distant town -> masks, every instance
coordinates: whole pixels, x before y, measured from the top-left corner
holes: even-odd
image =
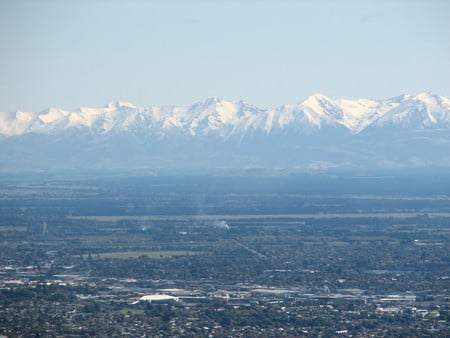
[[[30,175],[27,179],[6,175],[0,183],[0,242],[0,335],[8,337],[162,336],[249,337],[350,337],[369,336],[445,337],[450,335],[449,250],[450,196],[418,190],[405,194],[381,190],[379,181],[365,180],[361,190],[334,192],[327,182],[307,177],[215,177],[79,176],[75,179],[62,175]]]

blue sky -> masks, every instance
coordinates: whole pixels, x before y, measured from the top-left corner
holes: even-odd
[[[58,0],[48,1],[1,0],[0,7],[0,111],[30,110],[39,111],[51,106],[70,109],[82,106],[102,106],[113,100],[129,101],[139,105],[190,104],[211,96],[232,100],[244,99],[253,104],[269,108],[286,103],[296,103],[315,93],[322,93],[333,98],[364,98],[380,99],[398,95],[404,92],[415,94],[426,91],[450,97],[450,1],[399,1],[256,1],[170,1]]]

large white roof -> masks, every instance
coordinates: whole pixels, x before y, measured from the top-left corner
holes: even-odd
[[[140,300],[143,301],[156,301],[171,300],[178,301],[178,297],[170,296],[172,295],[160,294],[155,294],[151,295],[146,295],[141,297]]]

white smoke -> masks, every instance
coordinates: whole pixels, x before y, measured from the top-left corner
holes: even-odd
[[[222,220],[220,221],[214,221],[212,225],[216,228],[225,229],[229,230],[228,229],[230,228],[226,221]]]

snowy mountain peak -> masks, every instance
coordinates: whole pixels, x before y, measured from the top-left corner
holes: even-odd
[[[260,108],[243,101],[227,101],[214,96],[187,107],[166,106],[162,107],[137,107],[131,103],[120,101],[111,102],[103,108],[82,107],[74,111],[69,111],[53,108],[36,113],[30,112],[0,113],[0,135],[7,136],[20,135],[29,133],[44,134],[65,133],[69,130],[86,131],[91,134],[106,134],[112,132],[147,133],[155,133],[160,137],[165,137],[174,132],[178,135],[200,136],[215,135],[225,139],[235,136],[241,138],[259,131],[266,135],[273,133],[292,133],[296,134],[318,132],[325,126],[347,130],[353,134],[358,134],[369,128],[382,128],[387,126],[404,129],[450,128],[450,99],[429,93],[421,93],[415,96],[405,94],[385,100],[377,100],[360,99],[356,100],[332,99],[322,94],[315,94],[298,104],[287,104],[271,110]]]
[[[331,101],[331,99],[327,96],[323,94],[319,93],[316,93],[310,96],[305,100],[302,102],[314,102],[327,101]]]
[[[328,97],[322,94],[314,94],[301,103],[300,105],[311,122],[319,127],[323,124],[334,125],[339,124],[343,124],[344,117],[344,113],[339,105],[334,101]]]
[[[113,102],[109,102],[105,107],[105,108],[114,109],[123,108],[127,108],[136,109],[136,106],[133,104],[128,102],[122,101],[111,101]]]
[[[51,124],[50,123],[59,121],[70,114],[71,113],[55,108],[49,108],[39,113],[38,118],[41,121],[47,124]]]
[[[373,123],[372,127],[377,128],[388,127],[392,128],[413,129],[417,130],[433,128],[446,129],[450,127],[450,101],[446,98],[430,93],[421,93],[415,96],[406,96],[400,99],[395,100],[391,99],[386,101],[388,109]]]
[[[326,96],[322,94],[316,94],[309,96],[307,99],[300,103],[302,105],[313,109],[317,111],[323,110],[323,108],[326,108],[333,104],[333,100]]]
[[[222,100],[220,98],[213,96],[214,97],[207,98],[204,100],[199,102],[198,104],[205,106],[213,106],[222,103]]]
[[[322,94],[316,94],[297,104],[286,104],[274,109],[259,108],[244,101],[228,101],[214,97],[186,106],[138,107],[126,102],[116,101],[99,108],[82,107],[73,111],[52,108],[37,112],[0,112],[0,168],[37,168],[114,167],[119,168],[126,167],[141,168],[189,166],[200,168],[209,167],[261,167],[316,168],[320,167],[373,168],[379,167],[438,166],[450,168],[450,99],[429,93],[421,93],[414,96],[407,94],[383,100],[356,99],[332,99]]]
[[[391,102],[396,102],[398,103],[411,99],[412,96],[408,93],[405,92],[398,96],[394,97],[392,97],[386,100],[386,101]]]
[[[439,100],[439,96],[428,92],[423,92],[411,98],[412,99],[416,101],[420,101],[425,103],[428,104],[436,104]]]

